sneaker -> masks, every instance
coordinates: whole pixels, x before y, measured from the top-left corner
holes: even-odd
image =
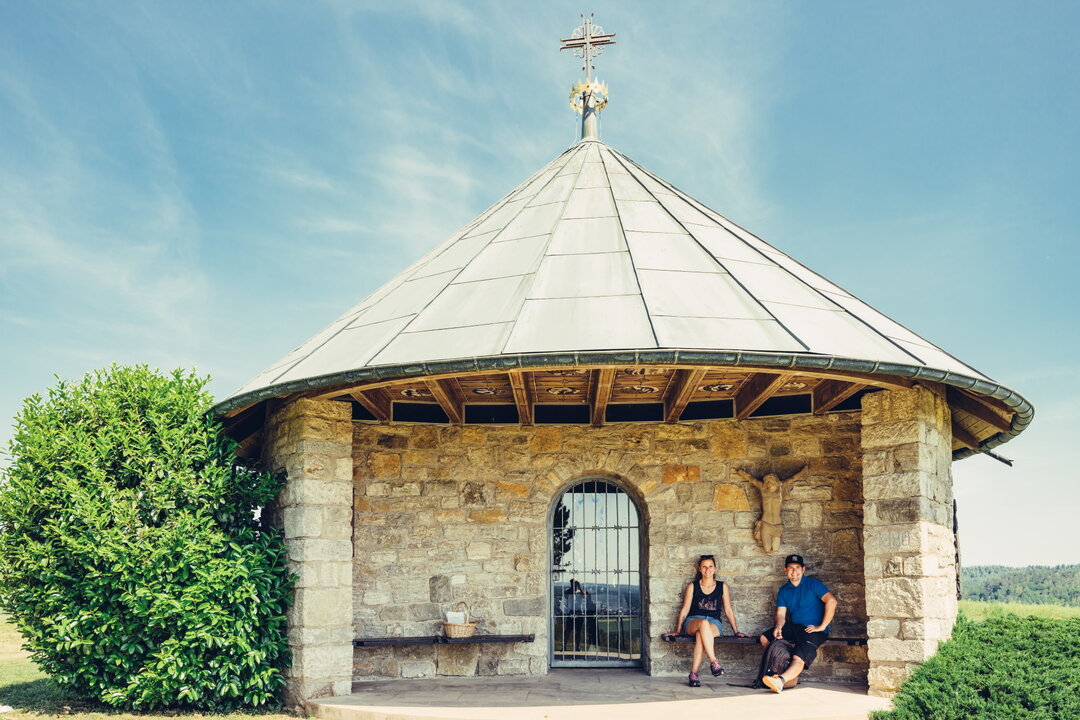
[[[698,675],[696,672],[689,673],[688,682],[689,687],[700,687],[701,685]]]
[[[775,675],[765,676],[761,680],[769,689],[778,694],[782,692],[784,685],[784,680],[782,677]]]
[[[710,662],[710,670],[713,676],[717,677],[725,673],[724,669],[716,661]]]

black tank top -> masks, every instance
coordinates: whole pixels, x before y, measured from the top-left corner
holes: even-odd
[[[712,592],[707,594],[703,592],[699,581],[695,581],[690,615],[700,615],[714,618],[718,620],[722,620],[722,602],[723,582],[717,581],[716,586]]]

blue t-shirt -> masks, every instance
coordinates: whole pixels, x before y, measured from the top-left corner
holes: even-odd
[[[778,590],[776,601],[777,607],[785,607],[787,611],[787,618],[792,622],[802,625],[817,625],[821,623],[824,617],[825,604],[821,598],[826,594],[830,592],[823,582],[814,577],[804,576],[797,587],[788,582]],[[828,626],[823,630],[828,633]]]

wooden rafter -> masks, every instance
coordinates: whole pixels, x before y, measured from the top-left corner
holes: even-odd
[[[256,403],[235,408],[225,413],[224,416],[226,418],[233,418],[242,413],[254,407],[258,404]]]
[[[452,424],[462,424],[464,420],[464,404],[454,382],[448,378],[440,380],[426,380],[425,384],[447,416]]]
[[[691,369],[679,369],[675,371],[664,397],[664,420],[668,423],[676,423],[680,418],[697,387],[708,373],[708,368],[693,368]]]
[[[959,422],[953,419],[952,424],[952,438],[964,446],[974,450],[978,450],[980,443],[971,433],[961,426]]]
[[[804,369],[799,368],[796,375],[829,380],[838,380],[844,382],[856,382],[885,389],[898,390],[909,389],[915,385],[914,381],[903,377],[831,370]],[[366,391],[376,388],[390,388],[404,384],[413,384],[419,381],[437,380],[460,377],[463,373],[445,373],[421,377],[414,377],[366,383],[361,387]],[[295,397],[304,397],[319,400],[331,399],[346,393],[352,385],[338,385],[299,393]],[[756,371],[751,367],[734,366],[717,366],[710,368],[711,372],[752,374]],[[495,374],[501,374],[506,371],[486,371],[477,373],[464,373],[467,377],[474,378]],[[531,370],[514,370],[506,374],[511,375],[517,374],[527,378]],[[979,398],[983,403],[995,407],[999,407],[995,400],[988,398]],[[578,366],[583,370],[595,370],[606,366]],[[236,410],[229,413],[231,415],[243,410]],[[1002,404],[1000,410],[1008,411]]]
[[[1011,422],[990,407],[961,390],[951,387],[947,387],[947,399],[950,405],[988,424],[999,431],[1005,432],[1011,430]]]
[[[518,411],[520,425],[530,425],[534,424],[533,403],[533,395],[528,378],[524,372],[519,370],[507,372],[508,379],[513,393],[515,403]]]
[[[776,392],[786,381],[786,376],[782,374],[766,373],[755,373],[750,376],[738,389],[735,395],[735,418],[744,419],[748,417]]]
[[[392,416],[392,403],[386,393],[380,389],[368,392],[363,391],[359,389],[353,389],[348,392],[349,396],[359,403],[381,422],[387,422],[391,420]]]
[[[822,414],[833,408],[849,398],[866,386],[858,383],[850,383],[837,380],[826,380],[819,383],[812,391],[814,414]]]
[[[604,424],[607,407],[613,392],[616,368],[602,368],[594,372],[591,391],[591,424],[598,427]]]

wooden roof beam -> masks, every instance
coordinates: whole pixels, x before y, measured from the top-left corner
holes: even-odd
[[[846,400],[866,386],[856,383],[851,383],[835,380],[824,380],[815,387],[812,392],[814,414],[823,414]]]
[[[988,424],[1000,432],[1008,432],[1011,428],[1011,422],[1002,416],[990,407],[961,390],[951,387],[947,387],[947,400],[950,405]]]
[[[591,425],[598,427],[602,426],[605,421],[606,410],[613,392],[616,373],[616,368],[601,368],[593,373],[593,380],[591,408]]]
[[[389,422],[392,418],[392,403],[386,393],[382,389],[367,392],[357,389],[352,389],[347,394],[360,404],[381,422]]]
[[[971,433],[961,426],[957,420],[953,419],[952,424],[952,431],[953,439],[962,445],[973,450],[979,450],[980,444],[978,440]]]
[[[508,378],[513,394],[518,413],[520,425],[532,425],[534,421],[534,413],[533,408],[534,400],[529,379],[523,371],[515,370],[507,372]]]
[[[677,423],[681,416],[697,387],[708,372],[708,368],[694,368],[692,369],[677,369],[670,383],[664,397],[664,422],[669,423]]]
[[[426,380],[425,384],[447,416],[450,422],[454,424],[464,424],[464,404],[452,381],[448,379],[443,380]]]
[[[786,381],[787,377],[783,374],[765,373],[754,373],[737,390],[735,396],[735,416],[738,420],[747,418],[778,390]]]

